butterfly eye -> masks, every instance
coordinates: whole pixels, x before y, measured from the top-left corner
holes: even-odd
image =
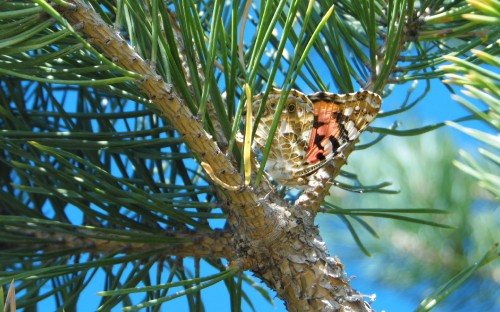
[[[288,110],[288,112],[294,112],[296,108],[296,105],[292,103],[290,103],[287,108]]]

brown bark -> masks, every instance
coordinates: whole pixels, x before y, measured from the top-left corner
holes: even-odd
[[[338,259],[329,256],[326,246],[314,225],[314,220],[320,204],[328,190],[326,182],[337,174],[344,161],[340,160],[333,166],[319,170],[315,179],[311,184],[311,189],[303,194],[295,206],[290,206],[276,195],[266,180],[254,189],[243,187],[243,177],[204,129],[202,124],[192,113],[172,87],[161,78],[147,62],[140,57],[112,27],[104,22],[97,13],[82,0],[70,0],[70,7],[56,7],[57,11],[75,27],[100,51],[107,57],[123,68],[142,75],[143,79],[136,82],[138,86],[150,100],[156,104],[163,114],[183,137],[187,145],[199,161],[207,163],[215,175],[225,184],[232,186],[242,186],[237,191],[222,188],[219,182],[219,199],[224,203],[223,208],[228,215],[228,223],[232,236],[229,257],[232,263],[240,265],[242,269],[252,271],[270,287],[277,292],[279,297],[285,301],[290,311],[370,311],[370,307],[363,299],[349,284],[349,280],[345,276],[344,268]]]
[[[232,233],[227,231],[221,230],[214,231],[210,233],[198,233],[193,231],[169,233],[165,233],[173,242],[150,243],[142,242],[131,242],[127,241],[129,237],[134,237],[134,232],[127,233],[127,235],[108,234],[107,232],[99,233],[99,230],[80,230],[73,233],[69,233],[55,229],[47,231],[47,229],[40,231],[37,227],[27,224],[26,227],[22,228],[12,226],[10,230],[22,234],[30,238],[25,244],[31,246],[39,244],[39,249],[48,252],[58,250],[67,250],[72,249],[93,254],[103,254],[126,253],[133,254],[150,252],[155,250],[164,255],[174,255],[178,257],[215,258],[232,258],[232,250],[230,242],[232,237]],[[18,242],[15,244],[4,246],[4,249],[22,247],[23,243]],[[142,234],[137,232],[135,236],[139,236]]]

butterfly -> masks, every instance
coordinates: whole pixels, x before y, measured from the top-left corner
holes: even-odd
[[[378,94],[368,91],[344,94],[337,94],[325,92],[319,92],[308,95],[296,90],[292,89],[287,98],[281,114],[266,165],[266,172],[277,182],[282,185],[299,188],[307,187],[308,177],[332,160],[337,157],[345,157],[343,151],[355,143],[359,136],[376,117],[381,106],[382,100]],[[269,94],[264,104],[264,108],[254,136],[254,147],[263,151],[270,134],[270,129],[282,91],[278,89],[272,89]],[[254,119],[263,101],[263,93],[253,97],[252,108],[252,114]]]

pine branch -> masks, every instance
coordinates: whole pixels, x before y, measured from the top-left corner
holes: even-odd
[[[152,11],[141,15],[133,10],[143,6],[131,1],[126,4],[135,20],[128,21],[130,38],[124,38],[110,24],[122,22],[121,17],[111,17],[116,12],[121,15],[121,8],[113,8],[109,2],[95,3],[90,7],[83,0],[57,1],[53,9],[43,0],[35,0],[57,19],[58,27],[48,27],[54,22],[41,15],[32,20],[42,22],[47,31],[42,38],[48,48],[53,36],[74,37],[55,46],[60,50],[41,53],[32,61],[28,53],[35,43],[16,38],[25,45],[10,48],[15,57],[4,62],[14,68],[0,68],[2,75],[37,81],[95,86],[99,90],[141,103],[162,115],[180,135],[215,187],[217,202],[198,203],[196,192],[189,194],[192,201],[184,205],[163,199],[183,197],[182,193],[164,194],[161,190],[172,190],[174,186],[159,187],[146,173],[153,168],[133,167],[147,191],[130,182],[136,176],[113,179],[110,166],[104,169],[91,162],[98,157],[89,153],[82,157],[66,150],[92,148],[93,153],[102,142],[84,142],[79,147],[77,141],[54,139],[51,130],[59,128],[49,123],[47,133],[29,135],[21,125],[1,133],[0,144],[8,155],[1,164],[22,177],[21,185],[8,186],[9,190],[20,190],[33,197],[37,211],[16,198],[17,213],[40,219],[41,209],[49,198],[57,211],[55,219],[70,223],[64,212],[65,204],[73,204],[99,225],[92,229],[79,228],[73,233],[46,228],[46,232],[20,228],[10,224],[3,227],[14,238],[29,238],[39,246],[39,251],[62,253],[69,247],[76,256],[83,250],[92,253],[120,251],[133,254],[123,262],[155,258],[156,253],[184,256],[229,258],[232,270],[251,270],[284,299],[290,311],[321,310],[337,310],[369,311],[370,307],[350,285],[340,260],[330,257],[314,223],[315,218],[334,178],[339,174],[353,148],[343,151],[345,158],[336,158],[333,163],[319,170],[311,180],[310,186],[291,207],[265,179],[256,187],[245,187],[235,151],[225,151],[233,117],[233,133],[237,132],[242,106],[235,114],[237,91],[240,80],[236,58],[236,37],[238,7],[234,7],[231,65],[226,50],[230,44],[221,22],[222,2],[216,1],[207,12],[212,12],[208,50],[205,44],[203,20],[188,21],[197,13],[175,1],[176,13],[181,16],[179,25],[174,15],[159,14],[159,1],[153,1]],[[438,63],[439,57],[417,57],[402,59],[401,55],[411,40],[428,40],[436,33],[414,9],[411,1],[395,0],[388,7],[391,11],[385,11],[371,1],[341,1],[322,18],[311,2],[292,1],[266,2],[261,19],[273,22],[260,24],[268,29],[260,31],[241,61],[243,68],[246,60],[250,64],[246,82],[254,89],[266,80],[268,92],[279,69],[285,77],[285,89],[293,87],[298,76],[312,87],[326,89],[321,76],[307,57],[307,52],[313,46],[327,66],[339,89],[344,92],[353,91],[351,76],[360,86],[381,92],[388,83],[421,78],[428,79],[440,74],[408,73]],[[203,210],[178,212],[183,208],[211,208],[221,205],[227,220],[226,230],[210,233]],[[48,66],[43,65],[45,60],[83,49],[89,54],[71,56],[79,61],[84,58],[86,67],[68,69],[54,61]],[[201,168],[192,179],[180,156],[174,157],[171,183],[176,183],[179,176],[188,187],[201,176]],[[155,236],[137,231],[134,226],[146,227],[157,222],[179,230],[195,225],[197,232],[168,232]],[[224,104],[213,73],[218,54],[217,45],[221,46],[221,55],[228,99]],[[43,268],[44,277],[73,273],[99,265],[92,263],[73,267]],[[268,68],[262,65],[264,52],[269,43],[277,48]],[[115,219],[120,221],[116,227],[133,231],[114,231],[104,227]],[[180,153],[172,127],[167,132],[176,142],[170,148],[174,154]],[[284,28],[281,41],[271,33],[276,25]],[[120,217],[122,206],[133,212],[134,218]],[[125,146],[130,142],[106,142],[105,148]],[[455,49],[458,54],[477,44],[478,40]],[[289,42],[294,45],[293,57],[284,56]],[[109,127],[103,136],[112,141],[115,128]],[[398,63],[410,59],[414,62],[409,67],[397,68]],[[307,20],[320,20],[323,28],[313,28]],[[63,108],[63,119],[70,130],[83,128],[73,128]],[[159,17],[164,20],[164,34],[160,37]],[[61,173],[51,164],[52,159],[66,171]],[[428,20],[436,24],[449,13]],[[31,61],[39,65],[34,71],[25,64]],[[2,247],[14,247],[4,236]],[[321,31],[326,42],[314,41]],[[297,17],[303,8],[307,12],[303,20]],[[351,61],[344,49],[352,51],[355,56]],[[88,204],[95,204],[105,212],[91,209]],[[86,134],[70,132],[69,139]],[[7,93],[22,94],[13,86]],[[152,20],[152,26],[142,20],[145,15]],[[179,72],[171,82],[170,70]],[[21,272],[17,277],[24,278],[31,272]],[[466,25],[460,32],[471,30],[472,25]],[[295,27],[307,29],[296,35]],[[46,78],[53,71],[58,79]],[[10,214],[14,209],[9,207],[2,215]],[[443,37],[450,33],[442,30],[438,33]],[[386,134],[398,134],[393,130],[386,130]],[[102,197],[110,203],[101,205]],[[206,213],[212,218],[222,215]],[[132,33],[136,26],[140,35]],[[111,87],[108,83],[121,83]],[[12,140],[16,136],[25,140]],[[163,170],[159,160],[158,170]],[[307,70],[300,70],[305,63]],[[123,164],[119,169],[126,172]]]
[[[231,164],[231,159],[224,155],[212,138],[204,129],[199,119],[195,117],[171,85],[167,84],[154,70],[149,64],[138,55],[114,29],[103,21],[95,11],[84,2],[77,0],[71,6],[64,8],[59,8],[63,16],[73,25],[87,37],[89,41],[117,64],[126,69],[141,75],[143,79],[135,82],[152,102],[156,104],[166,118],[170,120],[175,129],[179,132],[189,148],[201,162],[207,163],[218,178],[227,185],[236,186],[243,186],[243,178]],[[239,205],[244,205],[252,208],[252,218],[264,218],[264,212],[262,208],[257,207],[257,197],[249,190],[242,189],[241,192],[227,192],[227,195],[234,205],[226,207],[230,210]],[[261,229],[264,235],[268,234],[265,229]]]
[[[369,307],[360,295],[353,290],[344,276],[344,269],[340,262],[328,256],[327,251],[313,224],[313,220],[308,218],[304,222],[299,218],[290,216],[301,216],[303,211],[288,208],[282,200],[272,194],[265,201],[259,200],[270,193],[270,186],[265,181],[254,190],[242,188],[238,191],[225,190],[219,186],[219,195],[228,203],[224,207],[229,216],[228,221],[230,228],[234,231],[233,254],[239,259],[243,269],[251,269],[282,297],[286,301],[290,311],[301,311],[310,307],[316,310],[331,308],[338,309],[342,307],[354,311],[368,311]],[[203,128],[202,124],[192,113],[171,85],[167,84],[125,41],[115,30],[103,21],[95,11],[80,0],[73,0],[70,5],[57,7],[61,14],[106,56],[125,69],[141,75],[143,79],[135,82],[137,86],[153,101],[181,135],[190,149],[201,162],[205,162],[222,182],[230,186],[243,186],[243,180],[237,169],[232,166],[231,159],[224,155],[208,133]]]
[[[39,246],[37,250],[46,253],[70,250],[74,250],[81,253],[102,254],[128,253],[132,254],[149,253],[153,251],[160,251],[165,256],[206,258],[232,258],[232,251],[230,243],[232,236],[232,232],[216,230],[208,233],[199,233],[194,231],[165,233],[159,240],[150,234],[133,231],[115,231],[83,227],[77,227],[73,230],[68,231],[68,226],[61,224],[39,220],[40,224],[31,218],[25,227],[11,226],[6,226],[6,230],[26,237],[15,244],[5,243],[3,249],[14,251],[35,245]],[[2,222],[7,222],[9,218],[4,216]],[[46,228],[42,227],[44,223],[51,223]]]

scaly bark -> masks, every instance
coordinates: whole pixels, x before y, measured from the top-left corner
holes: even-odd
[[[210,233],[199,233],[192,231],[182,232],[164,233],[175,242],[173,243],[160,243],[128,242],[127,238],[135,235],[132,231],[124,235],[111,234],[108,232],[99,233],[99,230],[78,230],[74,232],[67,232],[63,229],[52,228],[54,231],[41,231],[34,225],[27,224],[23,228],[11,226],[10,229],[18,233],[26,235],[29,239],[25,243],[19,242],[11,245],[5,244],[4,249],[24,247],[22,245],[37,246],[38,251],[48,252],[57,251],[64,251],[73,249],[79,252],[87,252],[92,254],[135,253],[147,253],[155,250],[164,255],[174,255],[178,257],[213,258],[232,258],[232,250],[230,242],[232,238],[232,233],[224,230],[217,230]]]

